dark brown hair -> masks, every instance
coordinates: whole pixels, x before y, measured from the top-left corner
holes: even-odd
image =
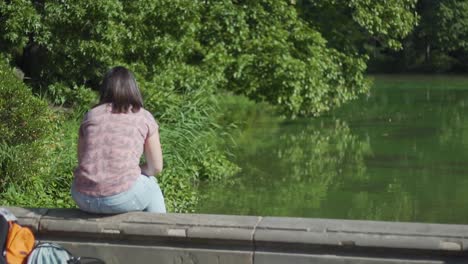
[[[121,66],[117,66],[108,71],[105,76],[100,89],[100,98],[99,105],[107,103],[112,103],[112,113],[126,113],[129,109],[134,113],[139,111],[143,106],[143,100],[132,72]]]

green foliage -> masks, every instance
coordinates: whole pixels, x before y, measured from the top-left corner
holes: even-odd
[[[87,0],[62,3],[53,1],[33,2],[22,1],[22,6],[4,3],[0,12],[8,25],[9,34],[16,34],[17,38],[9,37],[8,47],[26,48],[26,55],[34,57],[40,62],[27,72],[36,83],[46,87],[52,83],[60,82],[70,86],[90,85],[96,87],[103,73],[110,67],[117,64],[129,65],[145,79],[149,80],[163,72],[172,76],[178,91],[185,89],[207,89],[213,92],[222,89],[227,89],[239,94],[243,94],[258,101],[265,101],[280,106],[284,113],[291,116],[317,115],[356,97],[359,93],[366,93],[369,87],[362,75],[365,68],[365,56],[357,56],[357,52],[363,44],[357,41],[347,41],[342,47],[337,39],[345,40],[348,29],[354,32],[365,31],[365,37],[377,38],[390,47],[398,48],[400,39],[408,33],[417,20],[413,12],[415,0],[402,0],[386,3],[364,0],[353,0],[344,5],[332,0],[298,5],[305,9],[303,17],[298,16],[297,7],[290,1],[265,0],[259,1],[193,1],[145,0],[121,2],[116,0],[96,1]],[[200,77],[197,72],[202,72],[209,85],[184,87],[187,79]],[[328,24],[329,17],[312,16],[311,13],[326,14],[331,13],[342,18],[337,25]],[[26,13],[32,25],[23,26],[22,12]],[[182,76],[176,76],[182,70]]]
[[[297,7],[290,1],[267,0],[255,1],[213,0],[195,1],[146,0],[126,1],[111,0],[95,1],[91,0],[41,1],[14,0],[0,2],[1,42],[0,51],[20,64],[35,92],[42,95],[56,105],[74,109],[68,120],[54,121],[58,126],[48,136],[59,138],[41,159],[43,172],[36,174],[27,185],[19,185],[7,192],[9,198],[22,197],[20,193],[52,185],[38,203],[49,204],[59,201],[65,206],[70,206],[67,189],[71,181],[71,173],[76,160],[73,139],[76,135],[76,116],[80,116],[97,97],[91,90],[97,88],[104,73],[112,66],[125,65],[135,73],[145,99],[145,107],[155,115],[160,124],[165,163],[165,169],[161,180],[170,211],[191,211],[197,201],[194,187],[202,180],[217,180],[233,174],[238,168],[230,162],[224,149],[229,129],[221,126],[220,110],[217,95],[226,91],[278,106],[283,114],[294,117],[320,114],[336,107],[368,91],[369,86],[363,75],[366,67],[366,57],[358,54],[360,42],[352,42],[353,49],[346,49],[332,44],[328,33],[319,25],[329,18],[323,19],[315,24],[298,15]],[[351,1],[345,7],[352,12],[348,19],[372,36],[380,37],[391,46],[413,25],[415,17],[410,15],[412,0],[390,3],[391,10],[382,9],[383,5],[367,1]],[[59,167],[60,175],[51,169],[54,164]],[[57,155],[66,155],[58,166]],[[381,11],[376,18],[370,17],[376,10]],[[41,141],[42,146],[46,146],[49,138]],[[339,6],[335,1],[329,1],[330,5]],[[25,133],[22,128],[16,133]]]
[[[398,52],[388,50],[377,47],[373,47],[373,61],[370,69],[374,72],[384,71],[389,72],[406,72],[410,71],[425,72],[448,72],[461,71],[466,72],[468,69],[468,63],[466,63],[468,56],[468,30],[466,26],[468,22],[468,2],[463,0],[419,0],[416,6],[416,10],[420,18],[419,24],[414,30],[403,42],[403,50]]]
[[[453,51],[461,49],[461,50],[468,51],[468,1],[452,0],[441,1],[437,14],[437,19],[438,29],[436,34],[438,43],[443,50],[448,51]]]
[[[349,0],[348,3],[348,7],[352,9],[353,20],[360,26],[367,31],[368,34],[380,39],[384,44],[391,48],[401,48],[400,40],[408,35],[413,29],[417,22],[417,17],[414,11],[416,6],[417,0],[376,1],[368,0]],[[394,19],[388,19],[389,17]]]
[[[318,28],[332,46],[351,55],[354,53],[360,53],[364,52],[362,44],[371,40],[377,40],[379,44],[392,49],[397,49],[401,48],[401,40],[405,37],[412,31],[418,20],[415,11],[417,0],[378,1],[366,0],[351,0],[346,2],[333,0],[317,1],[300,0],[298,3],[298,9],[304,19],[310,24]]]
[[[34,96],[29,88],[24,85],[21,80],[17,79],[14,74],[13,70],[8,66],[4,59],[0,58],[0,78],[1,82],[0,89],[0,120],[3,120],[0,124],[1,143],[9,145],[14,145],[33,142],[49,132],[54,117],[48,107],[47,103]]]
[[[40,17],[37,13],[32,2],[33,1],[21,0],[13,0],[11,1],[0,1],[0,50],[6,50],[8,54],[15,55],[22,54],[22,49],[28,44],[30,40],[29,36],[34,32],[37,32],[40,26]]]
[[[0,201],[5,205],[10,205],[36,207],[75,207],[75,204],[70,195],[70,186],[73,176],[73,170],[76,166],[76,153],[77,131],[80,123],[72,120],[66,121],[63,115],[58,114],[60,117],[56,122],[50,134],[38,141],[32,144],[24,144],[15,148],[5,173],[5,181],[0,191]]]
[[[166,81],[167,75],[161,74],[153,82],[141,83],[146,96],[145,107],[157,110],[152,112],[160,124],[160,131],[165,167],[159,181],[163,188],[169,210],[178,212],[189,211],[193,210],[199,199],[193,186],[197,186],[200,180],[220,180],[235,173],[239,169],[227,159],[225,152],[221,147],[225,139],[218,137],[225,129],[217,124],[216,119],[218,108],[216,99],[211,92],[204,90],[196,90],[179,93],[170,90],[178,88],[169,84],[158,86]],[[193,78],[192,81],[199,82],[205,82],[204,78]],[[187,88],[195,84],[187,82]]]
[[[74,82],[81,84],[89,82],[97,82],[99,77],[123,54],[123,35],[125,31],[124,26],[121,21],[124,17],[123,9],[120,1],[112,0],[97,1],[88,0],[84,1],[68,1],[64,2],[47,1],[39,8],[42,24],[34,36],[34,41],[46,52],[46,59],[41,62],[41,77],[51,82],[65,82],[70,85]]]
[[[46,91],[48,93],[45,97],[49,99],[53,104],[58,105],[64,107],[73,107],[74,111],[74,116],[77,118],[81,118],[82,115],[86,113],[88,109],[89,109],[98,102],[98,94],[92,90],[84,86],[79,86],[75,85],[71,88],[63,83],[56,83],[49,85]]]
[[[43,197],[43,193],[37,195],[34,194],[48,188],[42,188],[43,181],[41,177],[44,176],[45,168],[54,168],[44,160],[49,151],[44,139],[50,135],[54,130],[54,123],[58,122],[57,116],[50,111],[47,103],[34,96],[29,88],[24,85],[21,80],[17,79],[12,69],[11,70],[3,58],[0,62],[0,118],[2,122],[0,125],[0,132],[2,136],[0,140],[0,196],[2,203],[10,203],[15,200],[17,196],[12,194],[26,186],[35,186],[35,192],[23,192],[24,196],[28,197],[26,200],[30,202],[34,200],[39,201],[38,197]],[[10,194],[10,198],[6,197]]]
[[[362,75],[365,68],[364,60],[360,58],[354,58],[338,51],[327,47],[327,42],[321,34],[303,22],[298,16],[295,8],[285,1],[245,1],[240,2],[224,1],[207,1],[204,29],[200,41],[221,50],[222,61],[226,63],[225,77],[228,81],[226,88],[239,94],[243,94],[258,101],[266,101],[280,107],[284,113],[290,116],[316,115],[338,106],[344,102],[354,98],[358,94],[367,92],[368,87]]]

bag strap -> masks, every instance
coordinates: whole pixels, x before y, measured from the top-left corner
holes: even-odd
[[[97,258],[91,257],[80,257],[79,260],[80,262],[77,263],[82,264],[104,264],[106,263],[102,260]]]
[[[0,215],[0,264],[7,264],[4,254],[9,229],[9,225],[7,220],[2,216],[4,215]]]

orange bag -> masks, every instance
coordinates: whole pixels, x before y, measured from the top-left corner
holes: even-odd
[[[5,248],[6,252],[6,259],[8,264],[20,264],[25,263],[29,254],[33,249],[35,241],[34,236],[32,232],[29,228],[23,227],[16,223],[17,222],[10,221],[8,235]]]

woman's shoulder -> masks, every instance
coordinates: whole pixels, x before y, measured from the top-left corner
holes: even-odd
[[[99,104],[101,105],[97,105],[88,110],[84,115],[82,120],[83,122],[95,119],[97,118],[98,119],[106,113],[107,111],[108,106],[104,104]]]
[[[144,117],[151,120],[151,119],[154,120],[154,117],[152,113],[144,108],[140,108],[140,109],[139,113]]]
[[[86,113],[90,115],[105,113],[106,112],[110,112],[112,108],[112,106],[108,104],[99,104],[94,106]]]
[[[143,108],[141,108],[139,112],[140,112],[143,117],[145,123],[149,130],[149,135],[153,134],[159,127],[159,125],[151,112]]]

